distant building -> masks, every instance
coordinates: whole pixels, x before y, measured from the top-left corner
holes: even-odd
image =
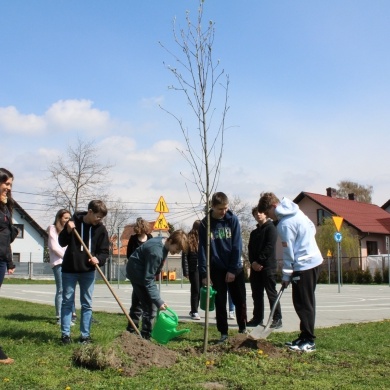
[[[37,263],[44,263],[44,249],[47,245],[48,235],[46,231],[42,228],[39,225],[15,200],[15,204],[13,212],[13,224],[19,229],[19,233],[12,244],[11,247],[13,255],[13,261],[15,264],[20,263],[32,262]]]

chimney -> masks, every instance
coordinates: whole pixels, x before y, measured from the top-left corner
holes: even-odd
[[[355,194],[353,193],[349,193],[348,195],[348,199],[354,201],[355,201]]]
[[[327,195],[329,197],[336,198],[336,189],[330,187],[326,189]]]

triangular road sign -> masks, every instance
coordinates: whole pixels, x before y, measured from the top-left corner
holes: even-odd
[[[169,211],[169,209],[163,197],[164,196],[160,196],[159,201],[158,201],[154,211],[156,212],[163,213],[168,213]]]
[[[163,213],[160,213],[160,214],[153,227],[154,230],[169,230],[169,227],[167,222]]]
[[[332,218],[336,227],[337,231],[339,232],[341,228],[343,221],[343,217],[336,216],[332,216]]]

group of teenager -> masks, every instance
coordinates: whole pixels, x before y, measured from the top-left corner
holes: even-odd
[[[300,335],[296,340],[286,343],[291,350],[310,352],[315,350],[314,336],[315,310],[315,290],[322,258],[315,240],[315,226],[290,199],[284,198],[280,201],[273,193],[263,193],[252,213],[257,222],[257,228],[251,232],[248,248],[249,260],[251,264],[250,281],[254,306],[252,319],[247,321],[245,277],[242,259],[242,244],[240,223],[237,217],[229,208],[228,197],[222,192],[217,192],[212,196],[209,216],[200,221],[196,221],[188,235],[182,230],[175,230],[168,238],[152,237],[149,223],[139,217],[134,226],[134,235],[130,237],[127,252],[126,276],[131,282],[133,288],[129,315],[133,321],[126,327],[130,333],[141,327],[141,337],[150,339],[154,319],[158,310],[165,310],[169,305],[161,298],[156,279],[162,269],[167,256],[182,253],[184,275],[189,277],[191,284],[191,319],[200,319],[198,312],[200,286],[207,286],[207,225],[210,220],[210,283],[216,291],[215,306],[217,328],[221,336],[217,343],[224,343],[228,338],[228,314],[226,308],[228,291],[235,308],[239,333],[247,333],[247,327],[263,325],[264,316],[264,290],[272,307],[277,297],[275,245],[278,233],[283,247],[283,270],[282,285],[286,288],[291,282],[293,303],[300,320]],[[55,303],[57,320],[61,327],[61,343],[71,344],[71,330],[75,317],[75,292],[77,283],[80,289],[80,331],[79,344],[91,343],[92,303],[96,266],[103,267],[109,255],[109,238],[103,220],[107,213],[107,207],[102,200],[92,200],[88,205],[87,211],[71,213],[64,208],[58,211],[53,225],[48,227],[50,260],[56,282],[56,292]],[[12,224],[12,212],[14,203],[11,190],[14,178],[10,171],[0,167],[0,287],[6,272],[13,273],[15,266],[12,261],[11,244],[19,232]],[[276,329],[282,327],[282,312],[278,303],[271,326]],[[8,357],[0,346],[0,364],[12,364],[14,360]]]

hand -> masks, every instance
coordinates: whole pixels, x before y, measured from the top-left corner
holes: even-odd
[[[225,278],[225,282],[228,283],[230,283],[234,281],[235,279],[235,274],[228,272],[227,273]]]
[[[9,275],[14,274],[15,270],[15,268],[11,269],[8,269],[8,274],[11,274]]]
[[[159,310],[166,310],[168,306],[166,303],[164,303],[160,306]]]
[[[69,220],[67,224],[67,232],[70,233],[74,230],[72,229],[75,229],[75,225],[74,222]]]
[[[285,289],[288,288],[288,287],[290,283],[290,281],[282,281],[282,285]]]
[[[99,260],[95,257],[93,257],[89,259],[89,262],[93,264],[93,265],[97,265],[99,264]]]
[[[202,279],[202,284],[203,286],[207,286],[207,278],[203,278],[205,279]],[[210,280],[210,282],[210,287],[212,284]]]
[[[263,268],[263,266],[256,262],[253,262],[251,266],[254,271],[258,272],[262,270]]]

